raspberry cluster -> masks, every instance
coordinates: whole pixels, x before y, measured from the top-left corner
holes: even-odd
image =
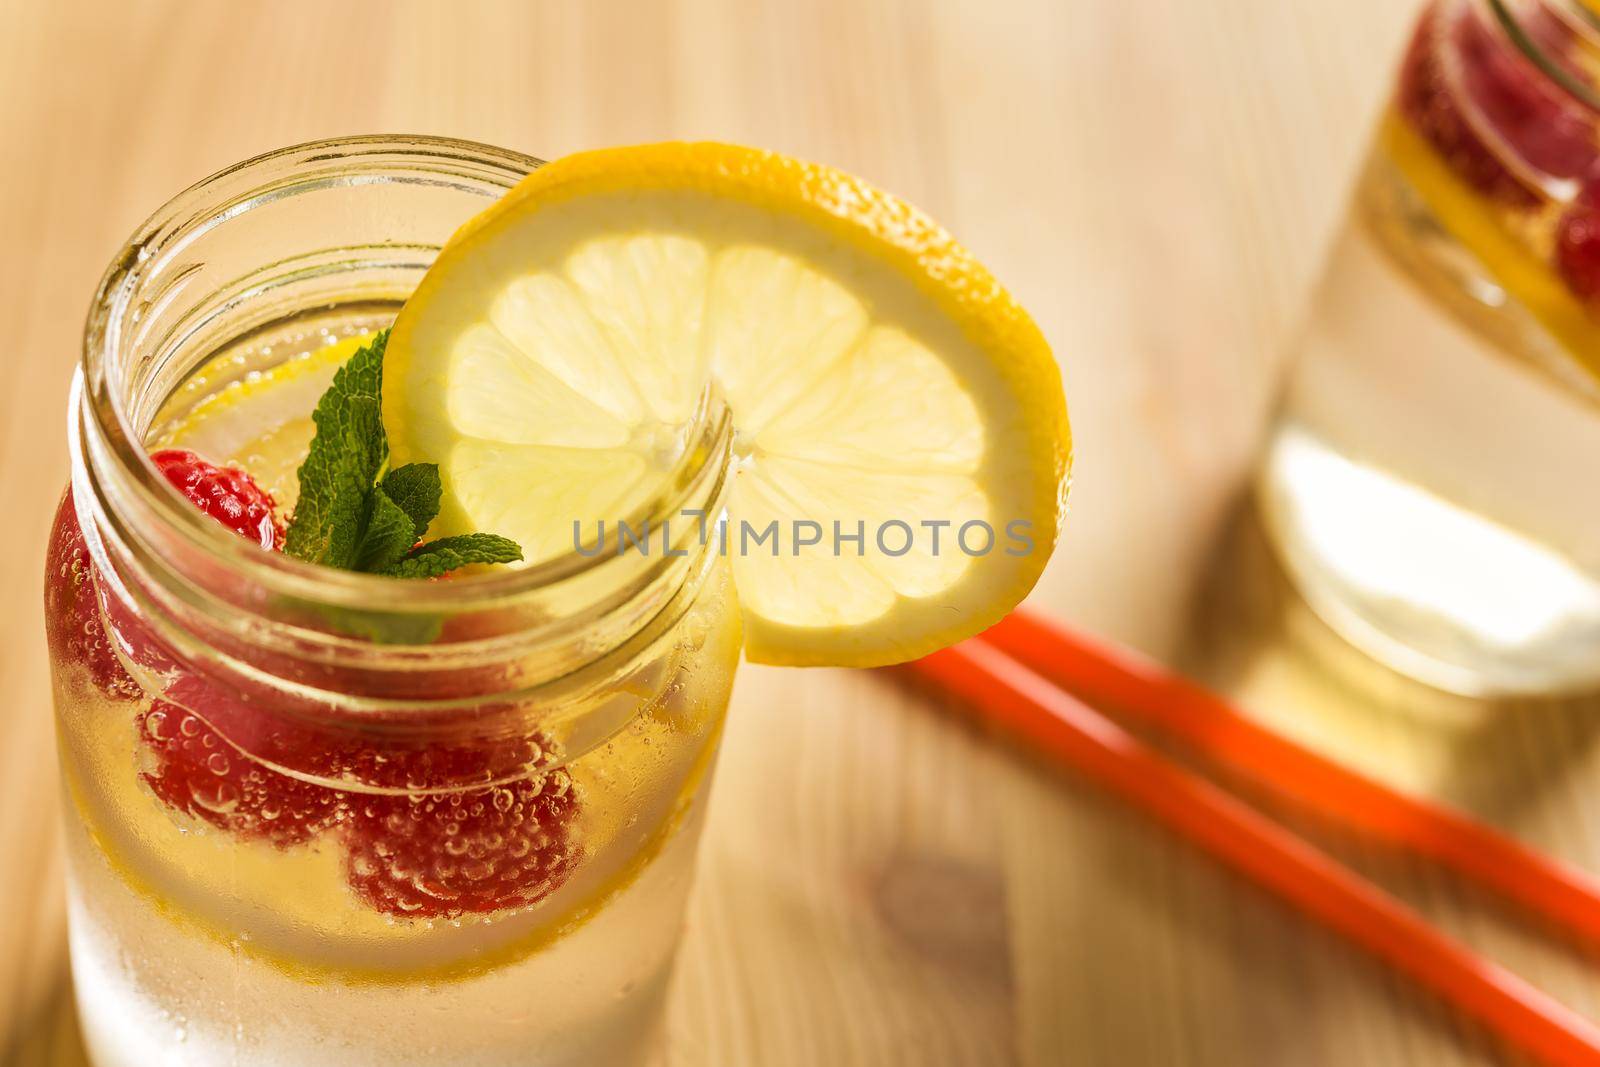
[[[207,721],[206,707],[156,698],[136,716],[143,782],[168,808],[244,840],[260,840],[285,848],[327,837],[343,845],[347,879],[354,893],[370,907],[399,917],[448,918],[529,906],[555,890],[567,879],[580,853],[572,834],[579,802],[570,778],[562,768],[538,770],[552,761],[549,746],[536,739],[473,744],[432,742],[378,756],[354,741],[330,745],[324,736],[298,736],[266,720],[253,733],[274,738],[276,756],[323,779],[353,778],[393,785],[398,793],[341,792],[276,769],[238,750]],[[82,666],[96,690],[116,700],[139,701],[144,693],[124,667],[102,621],[95,575],[69,492],[58,510],[51,543],[45,595],[50,642],[58,657]],[[228,529],[267,550],[281,550],[285,533],[272,498],[242,469],[212,465],[191,451],[163,450],[151,456],[158,469],[185,498]],[[448,785],[489,775],[510,765],[536,772],[500,785],[451,790]],[[181,676],[169,684],[166,695],[207,692],[204,685],[185,686]],[[226,710],[230,721],[251,713],[264,720],[268,715],[235,702]]]

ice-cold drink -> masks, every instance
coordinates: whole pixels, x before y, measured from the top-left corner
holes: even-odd
[[[677,142],[577,152],[510,184],[535,161],[457,142],[365,138],[290,148],[215,176],[171,202],[116,259],[92,309],[71,422],[76,462],[48,564],[47,594],[69,816],[73,955],[85,1027],[97,1064],[537,1066],[638,1063],[659,1017],[735,661],[877,668],[927,655],[991,626],[1033,587],[1059,535],[1073,448],[1058,366],[1033,320],[953,237],[902,200],[834,169],[743,146]],[[736,523],[763,531],[764,549],[716,533]],[[937,535],[892,547],[883,531],[931,528]]]
[[[696,843],[740,640],[724,561],[686,545],[683,557],[567,559],[508,575],[407,583],[331,571],[320,577],[200,532],[209,521],[268,530],[292,508],[314,402],[363,334],[385,324],[449,230],[516,179],[529,161],[475,146],[361,140],[277,153],[210,180],[163,209],[109,276],[92,316],[85,370],[73,407],[74,475],[47,558],[47,605],[68,825],[72,958],[83,1030],[96,1067],[416,1065],[495,1067],[639,1062],[650,1050],[680,928]],[[710,406],[680,454],[662,456],[661,507],[718,508],[729,430]],[[211,517],[154,491],[162,477],[215,501]],[[227,464],[248,472],[253,487],[231,483]]]
[[[1446,688],[1471,693],[1533,693],[1592,686],[1600,681],[1600,294],[1600,150],[1593,93],[1599,68],[1592,23],[1555,1],[1508,4],[1499,18],[1487,1],[1439,0],[1425,12],[1403,59],[1395,93],[1305,325],[1260,479],[1264,509],[1282,554],[1313,605],[1352,640],[1404,670]]]

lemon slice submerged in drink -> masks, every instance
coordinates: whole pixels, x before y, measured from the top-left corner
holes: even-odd
[[[437,461],[447,492],[435,534],[490,530],[518,540],[532,563],[567,552],[648,501],[675,443],[685,439],[709,386],[727,401],[735,428],[736,468],[725,529],[712,545],[729,556],[746,621],[746,655],[760,662],[873,666],[911,658],[971,635],[1000,618],[1031,589],[1057,540],[1072,449],[1059,372],[1036,325],[970,254],[916,209],[845,174],[770,153],[718,144],[663,144],[572,155],[538,170],[452,238],[399,315],[387,346],[383,405],[393,462]]]

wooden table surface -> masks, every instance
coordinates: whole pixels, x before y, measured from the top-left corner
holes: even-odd
[[[263,149],[330,135],[413,130],[497,142],[549,157],[582,147],[683,136],[746,141],[834,163],[901,193],[949,224],[1031,308],[1066,366],[1079,453],[1070,530],[1033,602],[1230,689],[1275,724],[1389,780],[1456,801],[1554,853],[1600,868],[1593,705],[1494,706],[1444,698],[1374,667],[1323,629],[1285,586],[1252,521],[1244,489],[1280,353],[1331,234],[1414,5],[1388,0],[1285,4],[1276,0],[829,0],[675,0],[665,3],[0,2],[1,296],[8,387],[0,390],[0,588],[6,589],[0,682],[8,713],[0,768],[0,1054],[16,1067],[72,1062],[63,947],[54,763],[38,592],[47,519],[67,472],[62,413],[85,306],[104,263],[142,216],[191,180]],[[1506,1063],[1493,1047],[1384,971],[1115,802],[973,734],[937,702],[865,672],[747,670],[740,677],[671,1012],[668,1061],[676,1065],[1055,1065],[1295,1067]],[[1405,858],[1324,836],[1320,841],[1454,932],[1590,1014],[1600,1014],[1595,963]]]

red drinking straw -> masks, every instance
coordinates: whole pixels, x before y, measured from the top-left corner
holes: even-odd
[[[1548,1064],[1569,1067],[1600,1066],[1600,1029],[1511,973],[1473,953],[1435,929],[1394,898],[1217,787],[1167,760],[1076,698],[981,638],[934,654],[907,666],[911,672],[962,698],[984,723],[1086,776],[1161,821],[1241,873],[1430,990],[1508,1042]],[[1114,660],[1105,668],[1107,677],[1119,677]]]
[[[1130,652],[1030,614],[1018,611],[984,634],[981,638],[1085,702],[1161,728],[1216,764],[1242,774],[1272,794],[1328,820],[1420,854],[1600,947],[1600,881],[1580,870],[1537,853],[1518,842],[1449,808],[1401,793],[1280,736],[1209,691]]]

